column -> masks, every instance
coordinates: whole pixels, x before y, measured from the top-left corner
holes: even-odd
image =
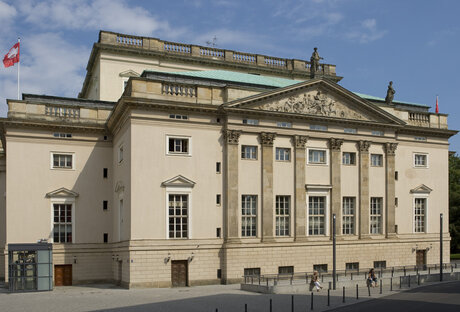
[[[359,236],[361,239],[369,236],[370,228],[370,223],[369,225],[370,217],[369,204],[370,200],[369,195],[369,153],[370,141],[358,141],[359,159]]]
[[[273,144],[276,134],[274,133],[261,132],[259,137],[262,148],[261,157],[261,177],[262,183],[261,198],[261,208],[262,214],[261,218],[262,222],[262,241],[272,241],[274,238],[274,212],[273,189]]]
[[[341,235],[342,219],[342,209],[341,186],[341,147],[343,143],[342,139],[331,138],[329,142],[330,149],[331,153],[330,165],[331,171],[331,182],[332,186],[331,193],[331,214],[329,219],[330,221],[330,234],[332,240],[332,215],[335,214],[336,216],[336,226],[335,230],[337,235]]]
[[[290,214],[294,216],[294,222],[295,230],[291,231],[294,235],[295,240],[300,240],[306,237],[306,193],[305,186],[306,182],[305,178],[306,150],[306,144],[308,140],[308,136],[302,136],[296,135],[293,137],[294,147],[294,181],[295,185],[294,194],[293,209]]]
[[[385,143],[384,148],[386,155],[385,173],[386,181],[386,196],[385,201],[386,205],[385,222],[385,232],[387,238],[396,237],[395,224],[395,152],[397,148],[398,143]]]
[[[238,160],[239,162],[238,144],[241,131],[237,130],[231,130],[225,129],[223,132],[224,141],[226,144],[226,154],[224,171],[226,175],[226,185],[224,189],[226,193],[226,206],[224,210],[225,222],[225,239],[226,241],[239,238],[238,218],[239,214],[238,176]]]

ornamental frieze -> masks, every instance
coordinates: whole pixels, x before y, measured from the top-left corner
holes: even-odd
[[[318,91],[315,93],[308,93],[290,96],[290,97],[260,106],[258,109],[271,111],[318,115],[332,117],[337,117],[349,119],[368,120],[361,114],[349,108],[345,105],[334,100],[324,93]]]

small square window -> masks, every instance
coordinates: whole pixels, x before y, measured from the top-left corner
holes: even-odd
[[[398,171],[395,171],[395,180],[398,180]]]
[[[281,121],[283,122],[277,122],[277,127],[288,128],[292,128],[292,124],[291,122],[287,122]]]
[[[109,201],[105,200],[103,202],[103,210],[108,210],[108,202]]]
[[[291,157],[290,158],[291,150],[290,148],[276,148],[276,152],[275,159],[278,161],[290,161]]]
[[[310,125],[310,130],[322,131],[326,131],[328,130],[327,126],[321,125]]]
[[[345,165],[355,165],[356,163],[356,153],[352,152],[343,152],[342,159],[342,163]]]
[[[313,270],[318,272],[319,273],[327,273],[328,271],[328,265],[326,264],[315,264],[317,265],[313,265]]]
[[[217,238],[221,238],[221,228],[219,227],[220,228],[216,228],[216,236]]]
[[[173,119],[184,120],[188,120],[188,116],[186,115],[175,114],[171,114],[170,113],[169,118]]]
[[[104,243],[108,243],[108,233],[104,233],[103,236],[103,241]]]
[[[278,268],[278,274],[294,274],[294,266],[281,266],[279,267]]]
[[[259,120],[255,119],[243,119],[243,124],[252,125],[257,125],[259,124]]]
[[[374,261],[374,268],[377,269],[386,269],[386,261]]]
[[[428,165],[428,159],[427,154],[414,154],[414,166],[417,167],[421,167],[426,168]]]
[[[216,173],[221,173],[221,162],[216,162]]]
[[[351,134],[355,134],[357,133],[357,129],[353,128],[344,128],[344,132],[347,133]]]
[[[217,194],[216,197],[216,205],[221,205],[221,194]]]
[[[71,154],[65,154],[53,153],[52,156],[52,168],[61,169],[73,169],[73,155]]]
[[[371,154],[371,166],[376,167],[382,167],[383,165],[383,155],[381,154]]]
[[[324,150],[309,149],[308,154],[308,163],[311,164],[326,164],[327,160],[326,159],[326,151]]]
[[[108,178],[108,168],[103,168],[103,178]]]
[[[351,263],[346,263],[346,270],[349,271],[358,271],[359,269],[359,262],[353,262]]]
[[[260,268],[244,268],[244,276],[260,276]]]
[[[383,136],[384,134],[384,132],[382,131],[376,130],[372,130],[371,133],[373,136]]]
[[[168,154],[189,154],[189,138],[185,138],[169,137],[168,140]]]
[[[220,278],[218,279],[222,278],[222,271],[223,270],[219,269],[217,271],[217,278]]]
[[[419,141],[427,141],[427,138],[425,137],[416,136],[415,138],[414,136],[414,140]]]
[[[241,148],[241,158],[244,159],[251,159],[256,160],[257,158],[257,146],[251,146],[243,145]]]

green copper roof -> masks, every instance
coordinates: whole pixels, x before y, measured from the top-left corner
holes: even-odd
[[[164,72],[163,73],[193,77],[226,81],[230,81],[232,82],[259,85],[274,87],[284,87],[303,82],[300,80],[296,80],[283,78],[263,76],[259,75],[242,73],[223,70],[206,70],[204,71],[186,71]],[[356,95],[367,100],[374,101],[385,101],[384,98],[377,97],[356,92],[352,92]],[[427,107],[427,106],[415,103],[398,101],[393,101],[394,103]],[[161,72],[156,70],[146,70],[146,72]]]
[[[184,76],[202,78],[229,81],[240,83],[254,84],[259,85],[275,87],[284,87],[298,83],[303,81],[282,78],[262,76],[261,75],[249,74],[242,73],[230,71],[220,70],[210,70],[206,71],[197,71],[165,72],[171,74],[183,75]],[[154,72],[151,70],[146,70],[149,72]]]

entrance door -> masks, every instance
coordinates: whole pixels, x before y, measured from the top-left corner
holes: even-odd
[[[425,268],[426,264],[426,250],[417,250],[416,253],[416,263],[417,267],[421,268]]]
[[[72,265],[55,265],[55,286],[71,286],[72,284]]]
[[[188,282],[188,261],[186,260],[182,260],[180,261],[172,261],[171,264],[171,272],[172,286],[175,287],[183,287],[187,286]]]

